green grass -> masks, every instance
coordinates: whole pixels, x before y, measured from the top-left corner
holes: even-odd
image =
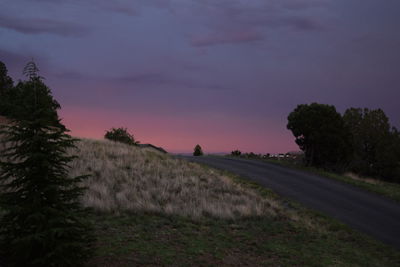
[[[341,175],[312,167],[308,167],[301,165],[293,164],[293,163],[281,160],[275,160],[257,159],[255,160],[264,161],[276,164],[283,166],[300,170],[308,172],[339,181],[359,187],[365,189],[369,191],[392,199],[400,202],[400,184],[392,183],[387,182],[379,180],[374,180],[374,184],[370,182],[361,180],[357,180],[345,175]]]
[[[97,232],[99,238],[96,256],[91,264],[102,266],[110,264],[114,266],[153,265],[168,266],[203,266],[236,265],[263,266],[278,265],[291,266],[295,265],[310,266],[395,266],[400,262],[399,253],[350,231],[346,227],[340,226],[333,227],[329,232],[324,234],[308,230],[300,225],[282,219],[260,218],[244,219],[233,221],[210,219],[204,219],[200,221],[193,221],[180,217],[170,217],[153,214],[133,214],[115,217],[108,215],[95,215]]]
[[[400,252],[353,230],[334,220],[309,210],[298,204],[282,199],[271,191],[234,175],[229,175],[232,179],[244,186],[250,187],[258,191],[261,195],[281,201],[285,204],[285,209],[276,217],[259,217],[230,220],[207,218],[192,220],[185,217],[146,213],[123,214],[118,216],[102,213],[92,214],[92,219],[95,224],[98,240],[96,246],[96,255],[89,265],[94,266],[226,266],[239,266],[243,265],[254,266],[400,266]],[[299,220],[294,220],[286,215],[292,212],[299,215]]]

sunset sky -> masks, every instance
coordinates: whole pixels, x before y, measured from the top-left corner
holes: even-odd
[[[172,152],[191,152],[196,144],[201,144],[205,152],[228,152],[235,149],[260,153],[272,153],[298,150],[292,135],[286,128],[288,114],[299,104],[315,102],[335,105],[340,113],[349,107],[382,108],[390,118],[392,124],[400,129],[400,0],[123,0],[0,0],[0,61],[4,62],[14,80],[23,79],[21,72],[26,62],[33,58],[37,64],[56,98],[62,104],[61,117],[74,136],[101,138],[110,127],[127,127],[141,143],[152,143]]]

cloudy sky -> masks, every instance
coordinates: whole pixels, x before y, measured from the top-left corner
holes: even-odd
[[[25,63],[34,58],[53,93],[62,106],[61,117],[74,136],[101,138],[109,127],[126,127],[143,143],[151,142],[173,152],[190,152],[197,143],[201,144],[206,152],[223,152],[237,149],[261,153],[297,150],[293,137],[286,128],[287,116],[298,104],[316,102],[335,105],[340,113],[349,107],[382,108],[396,127],[400,128],[400,15],[400,1],[396,0],[131,0],[1,0],[0,5],[0,60],[6,64],[12,77],[17,80],[22,78],[21,71]]]

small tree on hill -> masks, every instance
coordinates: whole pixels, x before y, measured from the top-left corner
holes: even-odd
[[[11,266],[78,266],[91,255],[90,245],[93,238],[90,226],[85,219],[87,211],[80,207],[79,198],[85,189],[78,185],[86,176],[68,177],[69,164],[74,157],[68,155],[67,151],[74,147],[74,140],[66,133],[67,131],[58,118],[57,114],[58,104],[53,98],[49,89],[37,75],[29,75],[29,81],[19,83],[22,92],[26,93],[24,99],[24,109],[20,109],[17,117],[13,119],[10,125],[2,127],[0,133],[5,136],[3,140],[8,146],[1,152],[0,167],[0,189],[1,195],[0,202],[2,213],[0,220],[0,252],[8,261]]]
[[[193,155],[196,156],[202,156],[203,154],[203,152],[201,146],[198,144],[197,144],[194,149],[194,151]]]
[[[119,128],[112,128],[111,130],[107,131],[104,137],[109,140],[116,142],[119,142],[124,143],[130,145],[136,145],[140,143],[137,141],[135,141],[134,136],[128,132],[127,128],[123,128],[121,127]]]

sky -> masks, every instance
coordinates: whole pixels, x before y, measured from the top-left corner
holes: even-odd
[[[206,153],[227,152],[237,149],[245,152],[274,153],[298,150],[291,132],[286,129],[288,114],[299,104],[320,103],[334,105],[341,114],[349,107],[383,108],[393,125],[400,129],[400,15],[400,1],[395,0],[136,0],[0,0],[0,61],[4,62],[14,80],[23,79],[22,70],[25,64],[33,58],[61,106],[60,117],[74,136],[100,139],[110,127],[126,127],[141,143],[151,143],[172,152],[191,152],[196,144],[200,144]]]

